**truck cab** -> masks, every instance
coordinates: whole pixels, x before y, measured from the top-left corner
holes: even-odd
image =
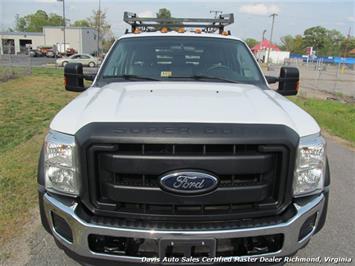
[[[231,13],[215,19],[170,19],[140,18],[126,11],[124,19],[132,28],[116,41],[105,58],[97,74],[84,74],[82,65],[69,63],[65,67],[65,86],[68,91],[82,92],[55,116],[52,122],[41,153],[38,176],[40,209],[43,226],[69,256],[82,263],[102,265],[172,264],[185,265],[191,264],[264,263],[279,264],[305,246],[324,225],[326,216],[330,178],[325,149],[326,145],[316,121],[284,96],[298,94],[299,74],[296,68],[282,66],[279,77],[265,77],[247,45],[223,29],[234,21]],[[89,88],[84,87],[84,78],[93,81]],[[277,82],[278,90],[271,89],[268,84]]]

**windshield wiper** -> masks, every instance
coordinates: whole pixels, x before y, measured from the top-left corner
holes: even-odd
[[[109,76],[103,76],[104,79],[116,79],[133,80],[145,80],[156,81],[160,81],[159,79],[143,76],[127,74],[123,74],[125,75],[121,75],[113,76],[115,75]]]
[[[227,79],[219,77],[214,76],[198,75],[194,75],[190,76],[174,76],[168,77],[174,79],[174,78],[179,79],[189,79],[200,80],[204,79],[209,80],[216,80],[231,83],[239,83],[236,81]]]

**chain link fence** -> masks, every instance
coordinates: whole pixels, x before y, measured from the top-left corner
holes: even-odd
[[[337,96],[343,96],[355,98],[355,65],[335,64],[328,64],[321,61],[311,62],[305,62],[301,59],[290,59],[285,62],[284,65],[272,65],[263,71],[267,75],[279,76],[279,69],[283,66],[293,66],[298,68],[300,72],[300,79],[301,93],[306,94],[325,93]]]
[[[2,82],[18,77],[26,75],[31,75],[32,71],[32,66],[31,57],[27,55],[19,55],[8,54],[4,55],[0,55],[0,82]]]

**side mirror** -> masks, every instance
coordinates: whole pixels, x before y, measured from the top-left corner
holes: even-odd
[[[83,67],[81,63],[67,63],[64,68],[65,88],[65,89],[69,91],[80,92],[84,91],[86,89],[84,86],[84,82]]]
[[[280,70],[279,84],[277,92],[282,95],[286,96],[297,95],[299,86],[299,72],[297,68],[293,67],[282,67]]]
[[[272,76],[265,76],[266,79],[269,85],[270,84],[276,83],[280,80],[276,77]]]

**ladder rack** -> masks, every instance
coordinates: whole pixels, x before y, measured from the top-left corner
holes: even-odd
[[[234,13],[220,15],[219,17],[215,18],[160,18],[138,17],[135,13],[129,12],[124,12],[124,20],[127,24],[131,25],[131,31],[134,32],[138,29],[142,31],[155,31],[159,29],[164,27],[171,28],[181,28],[179,27],[188,28],[200,28],[206,32],[214,32],[218,30],[220,34],[224,31],[224,27],[234,23]]]

